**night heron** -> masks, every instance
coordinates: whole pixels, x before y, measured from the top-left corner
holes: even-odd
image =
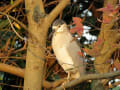
[[[57,20],[53,22],[52,29],[55,31],[52,38],[52,47],[58,61],[58,62],[64,70],[67,74],[68,72],[68,78],[72,79],[79,78],[80,76],[85,74],[85,67],[83,59],[83,57],[82,57],[77,53],[82,50],[80,48],[80,47],[77,42],[78,41],[75,41],[71,33],[70,33],[66,23],[62,20]]]

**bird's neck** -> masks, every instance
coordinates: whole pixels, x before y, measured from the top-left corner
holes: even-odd
[[[67,25],[63,24],[56,32],[58,33],[59,32],[64,32],[68,31],[68,29]]]

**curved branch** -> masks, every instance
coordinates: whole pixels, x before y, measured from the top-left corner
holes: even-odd
[[[70,0],[61,0],[59,4],[52,10],[48,16],[47,18],[46,16],[46,20],[48,23],[48,20],[50,25],[53,21],[64,8],[69,4]]]
[[[120,75],[120,71],[116,71],[116,72],[107,73],[103,74],[91,74],[83,76],[78,79],[72,80],[74,81],[69,82],[64,85],[64,88],[63,87],[63,86],[58,87],[54,90],[63,90],[65,88],[68,88],[76,85],[81,83],[82,82],[86,81],[87,80],[92,80],[101,79],[105,79],[113,77]]]
[[[23,2],[23,0],[16,0],[4,13],[7,13],[15,7],[19,5],[19,4]],[[1,18],[3,15],[0,16],[0,17]]]
[[[44,1],[40,0],[40,11],[43,13],[45,13],[44,4],[43,6],[43,2]]]
[[[91,74],[84,76],[80,78],[67,83],[64,85],[65,88],[71,87],[80,83],[87,80],[89,80],[102,79],[114,77],[120,75],[120,71],[116,71],[116,72],[107,73],[103,74]],[[1,63],[0,64],[0,71],[6,72],[12,74],[23,78],[24,76],[24,69],[18,68],[14,66]],[[45,80],[43,80],[43,87],[48,88],[56,87],[57,86],[63,82],[64,80],[65,79],[61,79],[59,80],[58,80],[54,82],[49,82]],[[63,86],[62,86],[59,87],[55,89],[57,90],[63,89]]]
[[[0,71],[6,72],[20,77],[24,77],[24,69],[18,68],[14,66],[5,64],[4,63],[0,63]]]
[[[19,68],[11,65],[3,64],[5,63],[0,63],[0,71],[9,73],[20,77],[24,78],[24,69]],[[63,79],[59,79],[61,80],[57,80],[53,82],[48,82],[50,81],[43,80],[43,87],[48,88],[53,88],[57,86],[63,82],[65,80]]]
[[[25,25],[21,22],[15,18],[3,12],[0,12],[0,14],[7,16],[16,22],[27,31],[28,31],[28,28],[25,26],[27,25]]]

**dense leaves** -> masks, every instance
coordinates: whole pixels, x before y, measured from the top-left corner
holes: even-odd
[[[76,24],[74,25],[76,26],[71,29],[70,30],[71,33],[73,33],[77,32],[78,35],[81,36],[83,32],[83,30],[82,19],[77,17],[73,17],[73,24]]]
[[[81,51],[77,52],[75,52],[82,56],[83,56],[87,59],[85,63],[87,67],[87,72],[93,73],[95,71],[94,66],[94,60],[91,60],[91,57],[97,57],[101,55],[100,50],[104,44],[105,43],[104,38],[99,38],[93,43],[94,40],[91,39],[87,40],[83,35],[86,31],[83,27],[83,26],[87,26],[91,29],[87,29],[87,33],[91,34],[97,37],[100,31],[100,27],[101,23],[108,24],[112,22],[119,22],[119,18],[120,16],[119,12],[120,8],[120,0],[119,0],[119,4],[115,7],[109,3],[105,6],[107,7],[102,8],[104,0],[94,0],[94,3],[91,8],[90,6],[93,0],[76,0],[76,2],[72,2],[61,12],[60,17],[56,18],[64,19],[68,24],[72,22],[72,27],[70,30],[71,33],[75,35],[77,34],[79,36],[78,40],[81,44],[81,48],[82,47]],[[25,67],[25,60],[27,43],[23,41],[17,36],[16,35],[12,29],[10,24],[7,18],[3,15],[0,19],[0,62],[4,62],[4,63],[18,67],[23,68]],[[63,78],[67,76],[63,69],[61,68],[56,60],[54,53],[53,54],[52,48],[50,44],[52,40],[47,40],[46,62],[45,66],[46,70],[45,74],[44,79],[51,81],[54,81],[58,79]],[[23,84],[23,79],[16,77],[16,76],[4,73],[0,73],[1,74],[0,78],[2,82],[8,84],[6,87],[4,83],[2,88],[3,90],[7,90],[11,88],[11,90],[17,90],[19,89],[14,87],[13,89],[10,85],[18,85],[22,86]],[[28,25],[28,23],[26,18],[27,10],[25,11],[24,3],[22,3],[22,4],[7,12],[7,14],[11,15],[24,24]],[[112,67],[110,67],[110,69],[117,68],[115,69],[120,70],[120,64],[119,55],[120,51],[115,51],[112,55],[109,61],[110,64],[112,58],[113,62]],[[44,3],[45,9],[48,14],[59,2],[59,0],[41,0],[45,2]],[[5,12],[14,4],[14,0],[9,0],[11,1],[6,0],[2,0],[1,2],[0,0],[0,12]],[[15,29],[22,37],[26,37],[29,36],[28,34],[18,23],[11,19],[11,21]],[[84,90],[90,90],[91,86],[90,88],[91,81],[90,81],[85,84],[77,85]],[[102,12],[107,16],[104,16],[102,20],[101,19],[102,14],[100,13],[98,17],[98,12]],[[97,17],[100,22],[95,21]],[[50,34],[52,30],[50,29],[48,35]],[[119,54],[114,58],[114,56],[117,54],[115,53]],[[88,10],[87,13],[83,11]],[[120,30],[117,26],[119,33],[120,31]],[[85,45],[84,42],[88,42]],[[93,45],[88,45],[88,44],[92,44]],[[119,42],[120,41],[116,42],[119,43]],[[97,13],[96,11],[97,8]],[[90,15],[91,12],[91,17]],[[118,24],[119,27],[119,23]]]
[[[115,17],[116,16],[114,15],[119,16],[118,11],[119,13],[120,7],[119,3],[115,8],[110,4],[108,3],[106,6],[106,7],[98,9],[97,10],[97,11],[101,11],[105,13],[103,14],[107,14],[106,15],[103,20],[102,22],[105,23],[111,23],[109,22],[113,21],[113,18],[116,22],[118,19],[119,18]],[[99,21],[100,21],[100,20],[99,19]]]

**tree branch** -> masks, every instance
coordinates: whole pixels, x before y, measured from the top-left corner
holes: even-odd
[[[40,11],[43,13],[45,13],[43,2],[44,1],[40,0]]]
[[[116,71],[116,72],[107,73],[103,74],[90,74],[83,76],[78,79],[72,80],[74,81],[69,82],[64,85],[64,88],[63,87],[63,86],[58,87],[54,90],[63,90],[65,88],[68,88],[76,85],[81,83],[82,82],[86,81],[87,80],[92,80],[101,79],[105,79],[113,77],[120,75],[120,71]]]
[[[20,77],[24,78],[24,69],[19,68],[11,65],[3,64],[5,63],[0,63],[0,71],[9,73]],[[53,82],[48,82],[50,81],[43,80],[43,87],[47,88],[51,88],[56,87],[64,81],[64,79],[59,79],[61,80],[57,80]]]
[[[53,21],[58,15],[67,5],[70,1],[71,0],[61,0],[57,6],[52,10],[48,16],[47,18],[46,16],[46,20],[48,23],[48,20],[50,25]]]
[[[25,26],[27,25],[25,25],[21,22],[15,18],[3,12],[0,12],[0,14],[7,16],[16,22],[23,28],[27,31],[28,31],[28,28]]]
[[[42,0],[25,0],[25,2],[26,10],[30,11],[27,13],[28,23],[29,25],[28,29],[29,27],[29,32],[33,34],[36,38],[36,40],[33,37],[29,37],[29,40],[33,40],[35,41],[38,40],[38,42],[41,46],[45,47],[46,45],[46,41],[48,29],[50,25],[55,18],[59,13],[61,11],[62,11],[67,4],[70,0],[61,0],[60,4],[50,13],[50,17],[49,15],[47,16],[43,14],[45,13],[41,12],[45,10],[43,10],[43,6],[41,6],[41,4],[43,5]],[[33,43],[29,41],[28,43],[28,47],[29,51],[27,52],[26,61],[26,66],[24,82],[24,88],[25,90],[29,89],[31,90],[36,89],[40,90],[42,88],[42,84],[46,85],[43,83],[42,83],[44,67],[45,50],[44,48],[38,47],[33,47]],[[42,60],[41,58],[42,56]],[[32,79],[32,83],[31,81]],[[57,15],[54,15],[55,14]],[[32,77],[34,78],[31,78]]]
[[[120,75],[120,71],[116,71],[116,72],[107,73],[103,74],[91,74],[84,76],[80,78],[67,83],[63,86],[66,88],[71,87],[76,85],[84,81],[89,80],[102,79],[109,78],[113,77],[118,76]],[[14,66],[1,63],[0,64],[0,71],[6,72],[12,74],[23,78],[24,76],[24,69],[18,68]],[[65,79],[59,79],[61,80],[57,80],[53,82],[49,82],[45,80],[43,80],[43,87],[48,88],[53,88],[57,86],[62,83]],[[58,90],[63,89],[63,87],[61,86],[55,89]]]
[[[18,68],[14,66],[5,64],[4,63],[0,63],[0,71],[6,72],[20,77],[24,77],[24,69]]]
[[[111,22],[107,24],[103,23],[102,22],[100,33],[98,37],[99,39],[100,37],[103,41],[104,39],[104,41],[103,45],[102,45],[100,50],[98,51],[102,54],[101,55],[96,57],[94,63],[96,71],[100,73],[105,73],[109,72],[110,64],[111,63],[107,63],[102,65],[102,64],[103,63],[107,62],[107,59],[108,61],[111,57],[111,56],[115,49],[111,46],[117,43],[116,42],[117,37],[116,39],[117,35],[116,36],[117,32],[116,31],[115,33],[116,29],[113,33],[112,28],[114,24],[114,22]],[[104,0],[105,2],[104,1],[104,6],[105,8],[108,3],[112,5],[114,8],[116,6],[117,2],[117,0]],[[103,21],[106,16],[107,18],[107,14],[103,13]],[[114,34],[115,36],[113,39]],[[100,64],[101,64],[101,65],[97,65]]]
[[[16,0],[4,13],[6,14],[7,13],[15,7],[19,5],[19,4],[23,2],[23,0]],[[3,15],[0,16],[0,17],[1,18]]]

